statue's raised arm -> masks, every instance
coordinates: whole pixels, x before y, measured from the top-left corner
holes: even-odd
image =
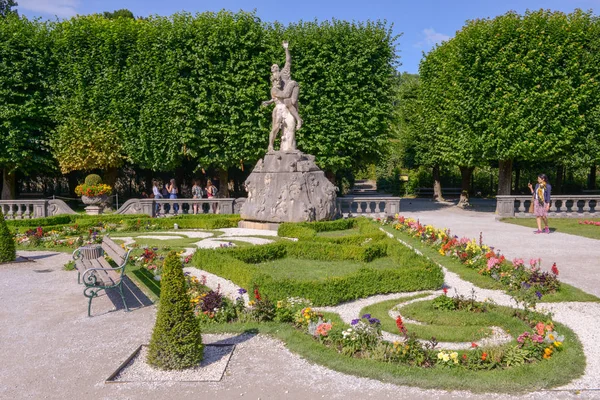
[[[289,49],[289,44],[286,40],[282,44],[285,50],[286,55],[286,59],[285,64],[281,72],[282,79],[284,83],[291,79],[291,55]]]

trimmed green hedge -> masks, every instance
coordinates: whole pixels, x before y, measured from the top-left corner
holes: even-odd
[[[426,258],[418,255],[398,242],[385,237],[370,220],[362,219],[358,220],[347,220],[342,224],[334,225],[330,222],[322,223],[319,228],[336,226],[343,230],[358,226],[362,234],[347,237],[333,238],[311,237],[305,236],[295,243],[285,241],[259,246],[219,249],[203,249],[197,251],[192,261],[194,266],[230,280],[240,286],[249,290],[256,286],[265,294],[275,301],[292,296],[297,296],[309,299],[317,306],[335,305],[344,302],[377,294],[434,289],[440,288],[444,280],[442,269]],[[365,262],[364,267],[347,275],[330,277],[318,280],[277,279],[263,271],[260,263],[283,258],[292,257],[297,259],[330,261],[345,260]],[[279,233],[285,236],[290,232],[312,232],[316,234],[316,230],[311,229],[312,224],[282,224]],[[389,268],[379,269],[369,267],[369,262],[377,258],[388,256],[391,260]]]
[[[16,248],[15,241],[12,234],[9,230],[5,222],[4,215],[0,209],[0,263],[14,261],[16,258]]]
[[[7,225],[13,230],[18,229],[22,231],[39,227],[43,227],[45,231],[52,230],[61,230],[63,226],[72,225],[78,225],[80,229],[85,229],[97,226],[101,223],[114,223],[118,224],[122,222],[126,230],[131,230],[135,231],[144,229],[148,226],[154,225],[159,229],[172,229],[174,224],[177,223],[181,229],[214,229],[236,227],[240,219],[239,215],[212,214],[200,215],[188,215],[166,218],[152,218],[144,214],[128,214],[124,215],[116,214],[109,214],[100,216],[78,215],[61,215],[50,217],[25,220],[11,220],[7,221]]]

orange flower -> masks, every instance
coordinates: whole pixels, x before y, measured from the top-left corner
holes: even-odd
[[[488,354],[485,352],[484,352],[481,357],[482,361],[485,361],[487,358]]]

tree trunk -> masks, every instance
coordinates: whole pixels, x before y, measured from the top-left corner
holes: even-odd
[[[588,190],[595,190],[596,188],[596,174],[597,168],[596,164],[593,164],[590,168],[590,170],[588,182]]]
[[[10,200],[15,199],[16,195],[16,178],[15,173],[9,173],[8,169],[4,168],[3,171],[3,181],[1,197],[2,200]]]
[[[562,188],[564,171],[564,167],[562,166],[557,166],[556,171],[556,181],[554,185],[552,187],[552,191],[556,194],[561,194],[562,192]]]
[[[519,189],[520,187],[520,174],[521,170],[520,167],[516,166],[515,169],[515,178],[514,189],[515,193],[520,193]]]
[[[113,192],[111,196],[108,197],[108,199],[107,204],[111,206],[114,202],[114,196],[116,193],[116,187],[115,187],[118,176],[118,169],[115,167],[111,167],[106,170],[103,178],[103,182],[113,188]]]
[[[512,186],[512,160],[503,160],[499,162],[499,175],[498,188],[497,195],[510,195]]]
[[[225,168],[219,168],[219,185],[220,183],[219,191],[219,195],[218,197],[224,198],[228,198],[229,196],[228,183],[228,170]]]
[[[434,201],[445,201],[444,197],[443,199],[440,177],[440,167],[439,165],[435,165],[432,172],[433,174],[434,185],[433,198]]]
[[[68,196],[71,197],[77,197],[75,193],[75,188],[77,185],[77,173],[74,171],[72,171],[67,174],[68,192]],[[54,187],[54,193],[55,195],[59,195],[61,191],[60,188],[60,180],[56,180],[57,184]]]
[[[461,192],[459,201],[457,205],[458,207],[463,208],[470,206],[469,199],[469,191],[471,180],[472,174],[474,170],[474,167],[465,167],[461,166],[459,167],[461,174]]]

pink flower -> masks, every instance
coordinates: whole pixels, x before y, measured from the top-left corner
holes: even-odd
[[[523,259],[519,259],[515,258],[512,262],[513,262],[513,266],[516,268],[518,268],[524,265],[524,261]]]
[[[545,330],[545,324],[542,322],[538,322],[535,328],[537,332],[539,335],[543,335]]]

